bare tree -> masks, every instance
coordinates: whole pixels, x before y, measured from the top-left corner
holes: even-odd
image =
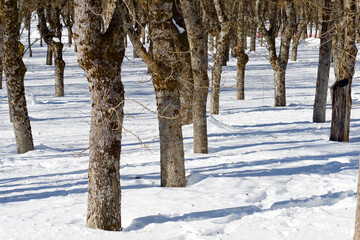
[[[3,65],[4,53],[3,49],[4,49],[3,43],[4,41],[3,28],[1,20],[1,17],[0,20],[0,89],[2,89],[3,72]]]
[[[313,122],[325,122],[326,118],[326,104],[328,88],[329,74],[330,67],[331,63],[331,55],[332,41],[331,28],[332,24],[331,17],[332,12],[331,7],[331,0],[325,0],[322,11],[323,16],[322,19],[322,27],[320,39],[319,61],[318,68],[317,76],[316,91],[313,112]]]
[[[44,40],[50,49],[54,54],[55,62],[55,96],[59,97],[64,95],[64,74],[65,64],[62,53],[63,49],[63,44],[61,43],[62,29],[60,21],[60,6],[58,2],[43,2],[44,5],[47,6],[45,15],[45,10],[43,6],[40,6],[37,11],[39,24],[39,29]],[[49,23],[51,30],[48,27],[47,23]]]
[[[121,79],[121,67],[125,53],[123,23],[122,24],[120,1],[75,0],[75,32],[74,36],[78,46],[78,62],[87,75],[91,99],[91,110],[89,171],[87,227],[115,231],[121,230],[121,205],[120,172],[121,135],[123,122],[124,88]]]
[[[294,32],[295,24],[295,13],[293,0],[285,0],[281,3],[277,0],[266,3],[264,0],[257,0],[257,13],[260,32],[266,38],[269,55],[269,60],[274,72],[275,96],[275,106],[286,106],[286,99],[285,76],[289,55],[290,44]],[[280,29],[281,41],[279,54],[276,50],[276,39],[279,29]],[[267,10],[268,19],[264,16]],[[270,22],[267,29],[267,19]]]
[[[201,8],[200,1],[194,0],[180,0],[181,8],[186,27],[190,50],[191,56],[191,64],[194,82],[194,92],[192,101],[193,107],[193,125],[194,147],[194,153],[208,153],[207,123],[206,114],[206,105],[208,92],[209,82],[207,71],[208,66],[207,37],[208,33],[204,25],[204,18],[199,14],[193,14],[196,12],[201,12]]]
[[[17,148],[17,153],[24,153],[34,149],[31,128],[28,113],[25,95],[24,78],[26,72],[26,68],[22,60],[23,46],[19,43],[21,19],[20,14],[21,9],[17,7],[19,3],[15,0],[0,0],[0,19],[3,24],[4,40],[4,66],[9,96],[10,115],[13,123]]]

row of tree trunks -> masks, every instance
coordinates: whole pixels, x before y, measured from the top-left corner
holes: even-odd
[[[48,56],[52,53],[49,52],[50,51],[54,54],[55,68],[55,96],[58,97],[64,96],[64,75],[65,63],[63,60],[63,54],[62,56],[63,49],[63,45],[61,42],[61,32],[60,15],[60,11],[55,7],[51,6],[47,8],[47,11],[52,11],[52,21],[53,21],[52,25],[52,30],[50,31],[46,23],[50,20],[46,18],[49,14],[45,15],[44,8],[40,7],[37,11],[38,15],[39,29],[44,40],[48,46]],[[54,37],[58,38],[58,41],[54,40]],[[51,62],[48,60],[48,64]]]
[[[331,19],[331,0],[325,0],[324,5],[322,11],[323,16],[322,19],[322,31],[320,37],[320,42],[319,59],[317,77],[316,89],[314,105],[313,112],[313,122],[326,122],[326,105],[328,88],[329,74],[331,62],[331,57],[332,39],[331,30],[332,26]]]
[[[121,67],[125,53],[124,40],[125,35],[122,26],[120,2],[118,1],[107,8],[109,15],[104,16],[95,13],[103,12],[103,6],[100,1],[94,0],[75,0],[75,27],[76,31],[74,36],[78,46],[78,62],[87,75],[91,100],[91,120],[89,146],[89,169],[88,173],[89,179],[88,196],[87,227],[115,231],[121,230],[121,201],[120,178],[120,163],[121,141],[122,126],[123,122],[124,88],[121,79]],[[107,29],[103,29],[103,18],[107,20],[108,25]]]
[[[206,112],[206,107],[209,83],[209,80],[207,72],[208,65],[207,42],[207,38],[208,34],[203,25],[202,20],[199,14],[193,14],[196,12],[200,12],[200,5],[198,1],[184,0],[180,0],[181,8],[187,31],[191,57],[191,64],[193,76],[194,88],[194,92],[192,101],[193,107],[193,119],[194,153],[208,153],[207,123]]]
[[[7,84],[9,101],[10,113],[14,129],[17,148],[17,153],[24,153],[34,149],[33,141],[30,122],[27,109],[24,85],[24,77],[26,72],[26,68],[22,60],[23,46],[19,43],[20,26],[19,17],[19,13],[16,0],[10,0],[8,1],[4,1],[0,7],[0,17],[2,20],[4,36],[4,66]],[[22,46],[22,50],[18,47]]]

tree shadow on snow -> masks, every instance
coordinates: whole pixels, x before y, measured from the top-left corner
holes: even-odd
[[[146,227],[151,224],[161,224],[169,222],[177,222],[181,221],[188,222],[192,222],[210,219],[221,218],[227,217],[223,224],[234,221],[239,220],[243,217],[249,215],[259,212],[266,212],[281,209],[296,207],[305,207],[307,208],[325,206],[331,206],[344,199],[350,197],[355,197],[356,193],[349,191],[343,191],[334,193],[330,192],[326,194],[317,196],[312,196],[308,198],[302,199],[291,199],[286,201],[276,202],[268,209],[262,209],[259,207],[254,205],[220,209],[214,210],[186,213],[182,215],[176,216],[169,216],[160,214],[158,215],[153,215],[134,219],[130,225],[123,230],[127,232],[140,230]]]

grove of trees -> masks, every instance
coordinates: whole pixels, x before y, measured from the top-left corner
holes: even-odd
[[[330,140],[349,142],[351,101],[351,90],[357,54],[356,44],[359,39],[359,1],[353,0],[142,0],[0,0],[0,81],[5,72],[6,88],[0,83],[0,89],[8,91],[9,113],[14,129],[18,154],[35,149],[26,104],[24,81],[26,67],[22,60],[26,50],[20,39],[23,26],[30,32],[31,22],[37,18],[37,26],[41,39],[49,48],[48,61],[52,65],[52,53],[54,57],[55,96],[64,96],[64,79],[65,63],[62,56],[63,46],[62,32],[66,28],[69,36],[67,44],[71,46],[74,38],[80,67],[86,72],[91,100],[91,121],[89,143],[89,177],[87,227],[115,231],[121,230],[121,208],[120,163],[122,129],[124,114],[124,89],[121,78],[121,71],[128,37],[134,48],[134,57],[140,57],[149,69],[156,97],[160,142],[161,187],[186,187],[182,125],[193,124],[194,153],[208,154],[207,113],[220,114],[220,102],[222,69],[231,55],[237,58],[237,100],[246,100],[245,80],[246,65],[250,60],[247,51],[256,51],[256,39],[268,49],[267,58],[272,67],[274,76],[274,107],[286,107],[286,71],[289,60],[297,62],[297,47],[302,38],[313,34],[320,38],[319,59],[313,117],[313,122],[324,122],[328,88],[329,72],[332,60],[336,79],[331,89],[332,114]],[[214,40],[215,35],[216,39],[213,66],[209,65],[209,46]],[[355,239],[360,239],[360,223],[356,222]],[[149,45],[140,39],[145,35],[149,38]],[[31,54],[31,42],[28,36],[27,48]],[[210,107],[206,105],[210,95]],[[208,72],[211,68],[211,80]]]

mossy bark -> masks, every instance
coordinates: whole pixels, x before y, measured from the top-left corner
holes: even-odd
[[[5,1],[0,8],[0,13],[3,25],[4,37],[4,66],[8,91],[9,89],[9,103],[11,118],[13,123],[17,148],[17,153],[24,153],[34,149],[31,127],[27,108],[24,84],[24,78],[26,70],[25,66],[22,60],[22,51],[19,49],[20,43],[18,42],[20,30],[20,24],[18,17],[17,1]]]
[[[121,79],[121,67],[125,53],[124,40],[125,35],[122,27],[120,2],[116,1],[116,7],[113,12],[107,30],[103,33],[103,17],[93,12],[102,12],[102,4],[95,0],[75,0],[75,32],[74,37],[78,47],[78,62],[87,75],[91,100],[91,119],[89,145],[89,181],[88,194],[87,227],[113,231],[121,231],[121,203],[120,170],[121,137],[123,120],[124,88]]]

